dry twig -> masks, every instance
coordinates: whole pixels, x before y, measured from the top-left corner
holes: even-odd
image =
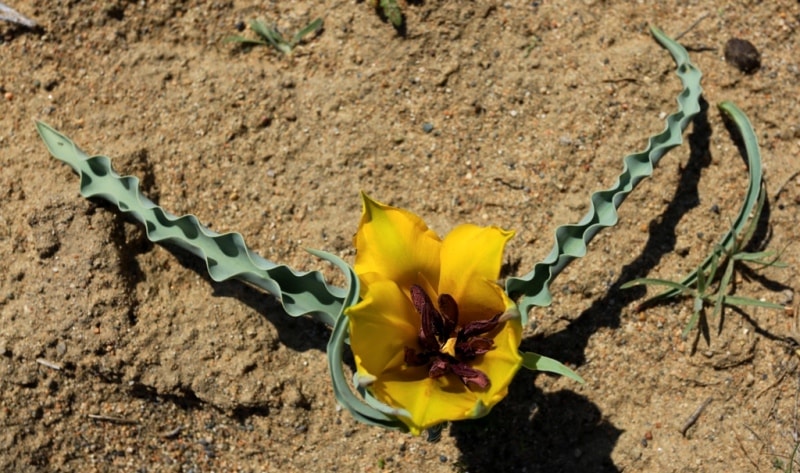
[[[699,18],[683,32],[675,36],[675,40],[677,41],[693,29],[701,22],[707,17],[709,16],[709,13],[705,13]]]
[[[703,402],[687,420],[683,425],[680,431],[682,436],[686,437],[687,432],[697,421],[699,417],[707,406],[713,399],[710,397]]]
[[[140,422],[134,420],[110,416],[89,414],[86,416],[94,420],[109,422],[117,424],[130,425],[135,425]]]
[[[57,371],[59,371],[63,368],[58,364],[42,358],[37,358],[36,361],[39,364]]]

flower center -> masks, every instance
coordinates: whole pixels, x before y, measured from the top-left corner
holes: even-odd
[[[404,362],[410,366],[428,366],[428,377],[437,378],[449,373],[457,375],[468,388],[486,389],[490,383],[489,376],[468,364],[495,347],[492,339],[485,336],[498,326],[501,313],[489,319],[471,322],[465,326],[459,326],[458,305],[450,294],[441,294],[438,299],[439,311],[435,307],[430,298],[420,286],[412,285],[410,289],[412,303],[421,317],[421,326],[418,338],[420,350],[405,346]]]

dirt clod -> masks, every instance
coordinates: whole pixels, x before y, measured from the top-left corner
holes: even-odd
[[[725,60],[736,67],[741,71],[747,74],[754,74],[761,66],[761,55],[754,45],[750,41],[737,38],[733,38],[727,41],[724,51]]]

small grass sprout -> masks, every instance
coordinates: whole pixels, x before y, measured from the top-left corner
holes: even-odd
[[[271,46],[278,51],[286,55],[291,54],[293,50],[305,37],[311,33],[316,33],[322,28],[323,22],[322,18],[318,18],[294,34],[291,39],[286,39],[278,29],[276,23],[269,27],[263,20],[250,20],[250,27],[259,37],[255,39],[237,35],[224,38],[224,43],[235,42],[250,45],[267,45]]]
[[[638,310],[671,297],[681,296],[693,298],[692,315],[682,333],[684,340],[699,323],[700,331],[708,344],[710,342],[706,312],[708,308],[712,308],[711,317],[718,320],[718,333],[721,333],[724,319],[723,308],[729,306],[741,308],[747,306],[783,310],[783,305],[746,297],[734,296],[735,286],[734,274],[740,264],[748,264],[761,265],[759,269],[767,267],[787,267],[784,262],[779,261],[779,255],[774,251],[765,251],[751,252],[745,251],[752,239],[759,222],[764,205],[766,192],[761,188],[754,214],[745,228],[737,237],[729,248],[717,244],[707,260],[709,264],[701,264],[694,273],[696,277],[690,283],[691,277],[684,278],[683,282],[654,278],[639,278],[628,282],[621,286],[624,289],[641,285],[664,286],[671,291],[650,298],[640,304]]]
[[[405,18],[401,9],[395,0],[369,0],[368,2],[378,13],[382,18],[389,21],[397,30],[401,30],[405,28]]]
[[[800,442],[796,442],[794,446],[791,454],[788,458],[784,457],[777,457],[773,458],[772,465],[775,470],[779,470],[783,473],[791,473],[795,472],[794,467],[797,463],[797,458],[798,448],[800,448]],[[786,458],[786,461],[783,459]]]

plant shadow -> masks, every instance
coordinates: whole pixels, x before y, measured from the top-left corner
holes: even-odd
[[[619,472],[611,459],[610,455],[622,431],[602,416],[599,408],[582,395],[566,390],[545,394],[534,385],[535,377],[543,374],[521,371],[510,387],[508,397],[494,408],[491,414],[478,420],[456,423],[450,426],[450,435],[454,437],[461,453],[460,462],[465,471],[472,473],[502,471],[523,471],[531,473],[560,472]]]
[[[202,260],[187,251],[173,245],[164,245],[176,258],[182,266],[191,270],[204,279],[213,289],[213,297],[232,298],[244,304],[261,315],[275,327],[280,342],[288,348],[295,351],[306,351],[312,349],[325,351],[330,334],[330,330],[327,326],[308,317],[292,317],[286,313],[277,298],[263,291],[239,281],[231,280],[219,282],[215,281],[208,275],[208,271]]]
[[[213,297],[233,298],[257,312],[275,327],[280,341],[285,346],[296,351],[306,351],[310,349],[325,351],[331,330],[323,324],[315,321],[309,317],[291,317],[284,310],[277,298],[272,295],[240,281],[232,280],[217,282],[211,278],[203,260],[183,248],[168,242],[160,242],[157,244],[168,251],[183,268],[191,271],[204,280],[212,289]],[[125,268],[124,277],[128,286],[134,286],[147,278],[136,261],[136,255],[152,250],[155,245],[148,240],[140,223],[128,215],[120,212],[114,205],[102,200],[93,200],[96,205],[110,212],[119,214],[121,218],[116,221],[130,222],[134,227],[114,224],[110,236],[122,250],[119,254]],[[133,326],[138,322],[132,316],[129,321]]]

